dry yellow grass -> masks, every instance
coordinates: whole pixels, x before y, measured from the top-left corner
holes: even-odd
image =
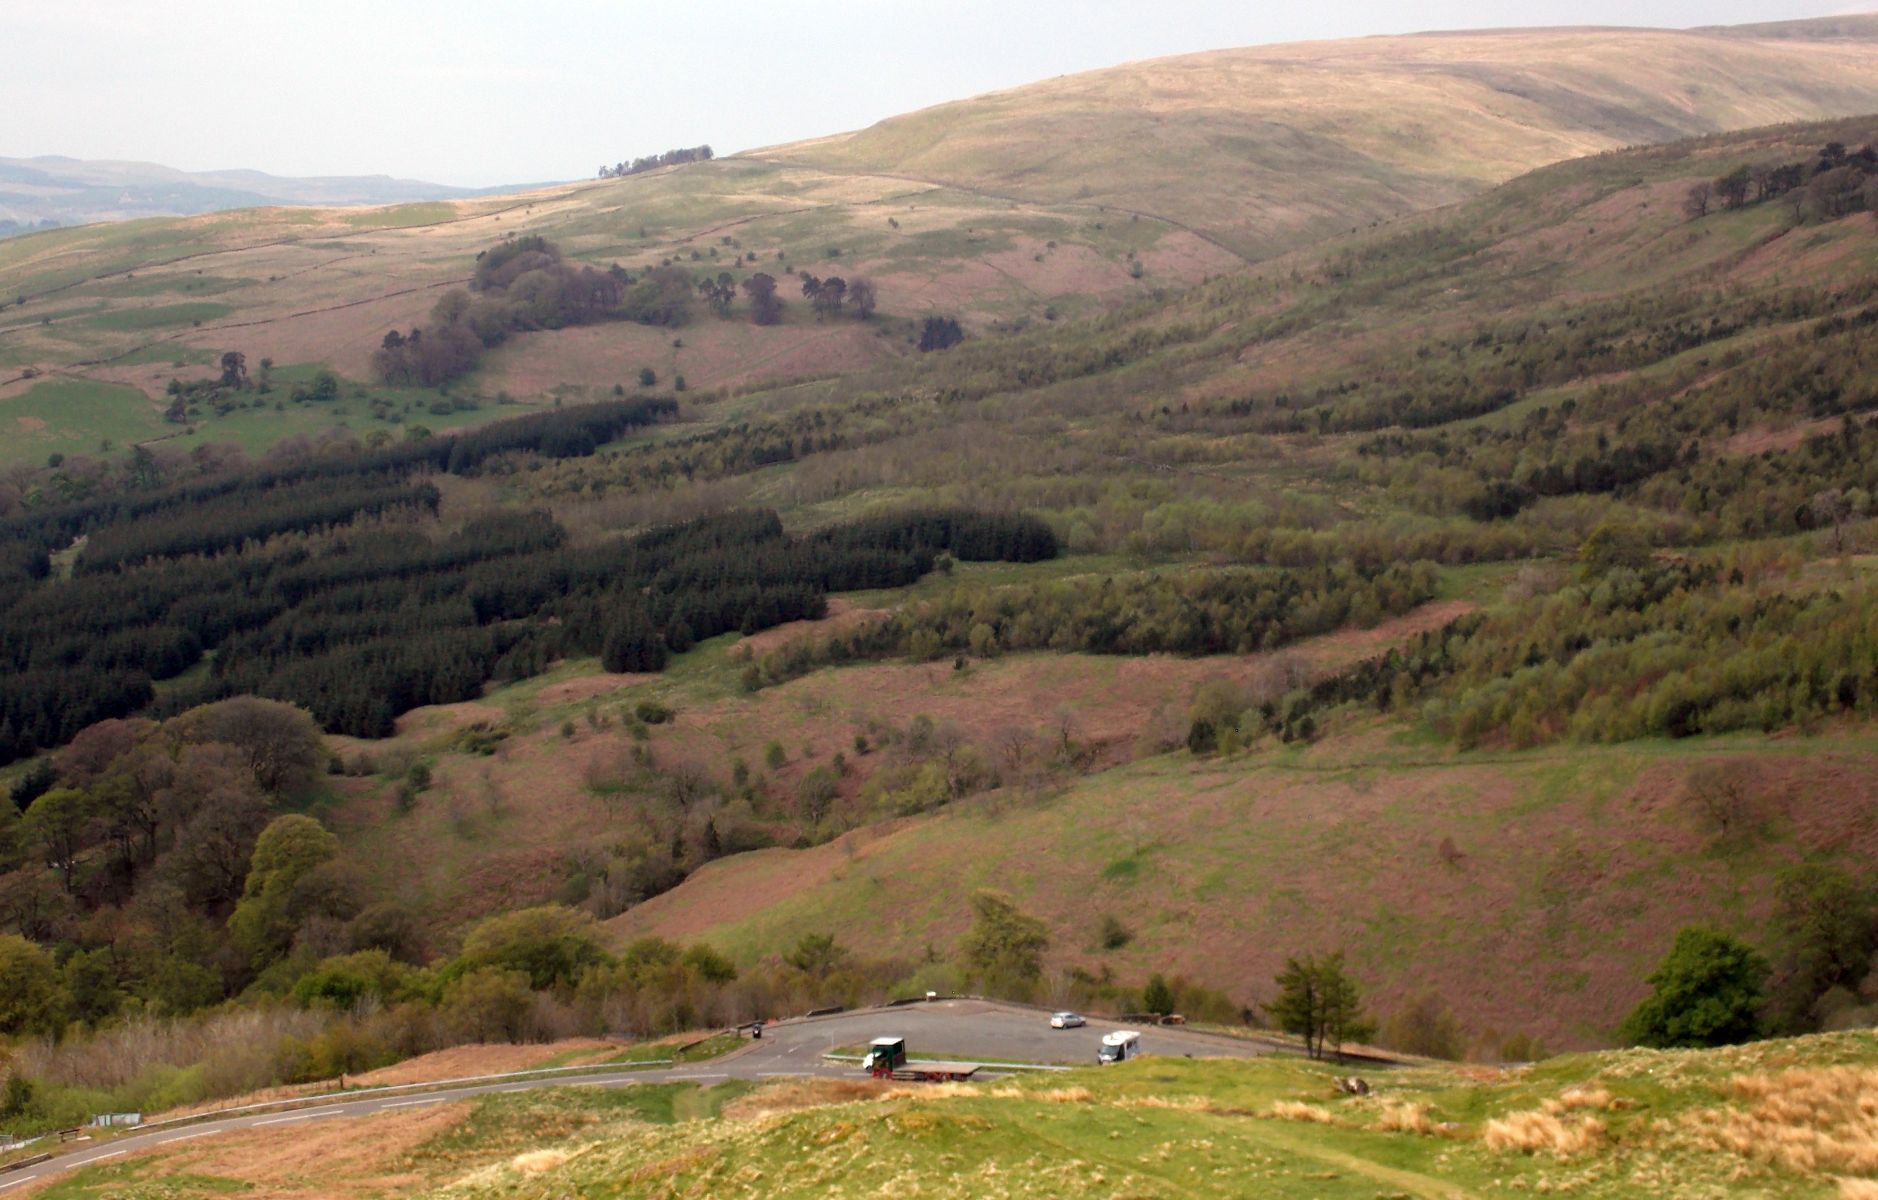
[[[1145,1108],[1191,1112],[1226,1112],[1207,1097],[1194,1095],[1172,1097],[1151,1095],[1140,1097],[1125,1098],[1114,1102],[1118,1107],[1131,1108]]]
[[[908,1087],[904,1086],[890,1089],[880,1095],[881,1100],[922,1099],[943,1099],[977,1097],[984,1094],[983,1089],[977,1085],[965,1083],[942,1083]]]
[[[1630,144],[1832,114],[1851,115],[1872,107],[1878,48],[1869,39],[1758,39],[1666,30],[1545,29],[1261,46],[1163,58],[1056,78],[892,118],[859,131],[758,152],[763,158],[805,165],[939,179],[1021,199],[1080,200],[1148,211],[1181,221],[1256,257],[1413,208],[1444,203],[1539,165]]]
[[[721,1115],[728,1120],[743,1121],[754,1120],[791,1111],[866,1100],[886,1100],[910,1089],[887,1089],[871,1081],[831,1079],[802,1079],[778,1082],[734,1100],[724,1106]]]
[[[1092,1103],[1095,1098],[1088,1088],[1079,1086],[1052,1089],[1041,1093],[1040,1098],[1046,1101],[1056,1103]]]
[[[1375,1128],[1383,1131],[1411,1133],[1424,1136],[1432,1136],[1438,1131],[1428,1105],[1418,1102],[1386,1102]]]
[[[1482,1139],[1490,1149],[1531,1154],[1545,1152],[1563,1158],[1588,1152],[1603,1145],[1607,1131],[1605,1123],[1597,1117],[1568,1118],[1541,1110],[1529,1110],[1488,1121]]]
[[[1878,1182],[1867,1179],[1853,1178],[1842,1178],[1838,1180],[1838,1200],[1878,1200]]]
[[[252,1200],[368,1200],[373,1197],[417,1194],[438,1181],[439,1174],[453,1175],[477,1159],[474,1151],[455,1158],[422,1159],[421,1150],[460,1125],[471,1109],[468,1104],[454,1103],[373,1115],[364,1122],[340,1121],[312,1122],[296,1127],[292,1137],[282,1137],[278,1129],[258,1128],[172,1144],[132,1157],[142,1179],[165,1175],[216,1177],[237,1182],[240,1194]]]
[[[1297,1101],[1280,1100],[1274,1102],[1268,1112],[1271,1117],[1285,1120],[1323,1124],[1337,1124],[1337,1118],[1329,1111],[1319,1106]]]
[[[1827,1173],[1878,1175],[1878,1068],[1836,1066],[1737,1076],[1728,1082],[1728,1093],[1747,1104],[1742,1108],[1718,1107],[1687,1114],[1680,1123],[1683,1134],[1699,1148],[1772,1164],[1804,1174]]]
[[[1569,1088],[1557,1098],[1546,1100],[1543,1105],[1544,1110],[1553,1115],[1582,1110],[1612,1111],[1624,1106],[1608,1089],[1598,1085],[1585,1085]]]
[[[515,1157],[510,1164],[516,1171],[529,1175],[540,1174],[558,1167],[567,1162],[572,1156],[568,1151],[557,1149],[548,1149],[525,1153]]]

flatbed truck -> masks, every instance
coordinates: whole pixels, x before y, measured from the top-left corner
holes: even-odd
[[[867,1054],[863,1060],[863,1067],[872,1078],[903,1081],[954,1082],[970,1079],[983,1065],[969,1062],[910,1060],[906,1057],[904,1037],[879,1037],[872,1040]]]

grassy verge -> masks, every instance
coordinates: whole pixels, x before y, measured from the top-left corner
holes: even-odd
[[[1327,1066],[1289,1059],[1227,1060],[1144,1059],[1124,1066],[966,1085],[906,1086],[831,1080],[732,1082],[706,1089],[664,1084],[622,1090],[568,1089],[485,1098],[415,1144],[338,1165],[324,1177],[322,1195],[363,1196],[395,1170],[406,1194],[449,1198],[595,1196],[831,1197],[862,1196],[1142,1197],[1445,1198],[1565,1194],[1581,1197],[1865,1197],[1873,1183],[1866,1110],[1878,1101],[1878,1036],[1866,1030],[1712,1051],[1634,1051],[1568,1056],[1525,1068],[1496,1070],[1448,1065],[1392,1072],[1372,1079],[1374,1095],[1342,1096]],[[207,1151],[85,1169],[43,1194],[64,1197],[161,1197],[255,1190],[267,1141],[207,1161]],[[386,1136],[409,1117],[381,1118]]]

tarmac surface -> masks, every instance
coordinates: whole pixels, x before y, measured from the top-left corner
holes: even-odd
[[[641,1068],[469,1084],[321,1102],[307,1101],[295,1108],[213,1117],[162,1128],[71,1143],[48,1161],[0,1175],[0,1194],[83,1167],[120,1159],[184,1141],[240,1130],[276,1128],[285,1136],[306,1122],[356,1118],[506,1092],[573,1086],[614,1088],[656,1083],[691,1082],[704,1086],[727,1080],[781,1077],[859,1078],[859,1064],[825,1059],[830,1051],[857,1053],[876,1036],[905,1037],[909,1060],[985,1061],[987,1074],[998,1073],[997,1060],[1065,1066],[1094,1064],[1102,1035],[1119,1027],[1140,1031],[1146,1055],[1255,1057],[1279,1049],[1278,1045],[1173,1027],[1121,1026],[1092,1020],[1087,1027],[1065,1030],[1049,1028],[1049,1012],[985,1001],[959,999],[794,1019],[765,1025],[763,1036],[720,1058],[666,1068]]]

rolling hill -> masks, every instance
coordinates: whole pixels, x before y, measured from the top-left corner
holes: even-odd
[[[1155,972],[1218,1016],[1263,1002],[1284,959],[1339,948],[1379,1016],[1438,1010],[1476,1057],[1605,1045],[1680,926],[1712,922],[1770,957],[1769,1029],[1871,1021],[1873,711],[1878,702],[1878,349],[1878,116],[1723,132],[1463,179],[1465,199],[1310,243],[1228,250],[1230,230],[866,168],[734,158],[531,194],[347,212],[270,209],[51,232],[0,244],[0,743],[23,815],[0,851],[0,914],[42,946],[6,944],[57,977],[45,1020],[129,1021],[247,998],[303,1023],[282,1078],[339,1070],[469,1030],[607,1032],[626,1019],[665,1027],[984,981],[1041,999],[1129,1008]],[[747,295],[668,323],[574,322],[538,297],[570,280],[593,298],[732,270],[873,278],[879,312],[815,312],[792,290],[780,322],[756,325]],[[481,275],[450,324],[515,319],[464,375],[436,388],[365,382],[385,330],[431,324],[435,300]],[[1002,979],[960,937],[978,887],[1002,892],[1048,940],[1034,969]],[[1849,62],[1868,51],[1859,26],[1691,36],[1690,47]],[[581,958],[539,975],[505,969],[483,922],[526,907],[515,924],[569,922]],[[1509,45],[1673,50],[1685,35],[1580,32],[1411,41],[1456,56]],[[305,752],[289,788],[239,756],[261,713],[289,722]],[[1807,913],[1850,893],[1859,952],[1809,958]],[[919,350],[922,318],[953,314],[967,327],[959,344]],[[324,723],[237,699],[244,691],[303,706]],[[298,844],[248,856],[265,826]]]
[[[962,930],[966,886],[1004,890],[1050,925],[1052,985],[1074,989],[1072,973],[1173,971],[1249,1004],[1286,956],[1306,946],[1347,946],[1385,1012],[1436,990],[1488,1055],[1514,1034],[1572,1047],[1605,1042],[1676,925],[1707,918],[1753,938],[1775,937],[1771,890],[1797,862],[1851,865],[1871,849],[1866,673],[1873,529],[1861,509],[1835,530],[1812,514],[1816,493],[1878,489],[1862,432],[1875,405],[1867,344],[1878,236],[1871,212],[1812,213],[1809,189],[1691,218],[1688,187],[1752,163],[1807,163],[1878,135],[1871,118],[1721,136],[1555,164],[1464,203],[1165,299],[880,365],[837,379],[684,399],[677,420],[604,450],[439,478],[439,538],[504,507],[544,507],[581,542],[740,506],[774,506],[791,529],[815,531],[911,503],[1038,510],[1061,532],[1063,556],[1040,563],[961,563],[912,585],[843,596],[826,620],[708,638],[654,673],[606,673],[591,656],[401,717],[394,737],[333,740],[344,769],[322,814],[360,861],[402,864],[380,887],[446,945],[466,919],[557,899],[608,917],[616,945],[648,933],[713,943],[748,970],[818,932],[869,955],[945,954]],[[1156,579],[1284,578],[1322,563],[1381,565],[1428,559],[1434,592],[1352,607],[1320,635],[1209,633],[1248,601],[1141,615],[1153,592],[1095,601]],[[899,641],[792,660],[791,650],[929,612]],[[1700,795],[1713,777],[1755,815],[1751,835],[1719,837]],[[1363,682],[1362,665],[1395,648],[1419,665],[1401,679]],[[1613,535],[1636,540],[1620,564],[1581,568],[1583,549]],[[1189,741],[1207,711],[1239,739],[1223,752]],[[1026,633],[1025,615],[1068,607],[1064,637]],[[1425,640],[1474,617],[1487,621],[1461,651]],[[173,686],[171,705],[214,678],[202,664]],[[1505,987],[1472,984],[1484,961],[1502,965]],[[1099,941],[1104,917],[1130,931],[1120,948]],[[1132,650],[1102,628],[1144,629]]]
[[[863,174],[903,175],[1038,202],[1075,203],[1154,214],[1196,230],[1250,258],[1265,258],[1308,241],[1455,201],[1542,164],[1619,148],[1741,128],[1867,112],[1878,106],[1878,16],[1715,30],[1554,29],[1453,33],[1269,46],[1166,58],[1065,77],[891,118],[865,130],[751,153],[752,157]]]
[[[251,449],[335,424],[245,411],[183,433],[160,420],[168,380],[197,378],[227,349],[308,373],[320,364],[362,381],[383,332],[424,323],[437,296],[467,279],[477,253],[513,233],[547,236],[577,260],[641,271],[672,261],[697,274],[811,271],[873,280],[882,318],[871,327],[821,322],[793,303],[778,327],[695,320],[686,336],[628,323],[528,334],[497,351],[464,390],[542,404],[556,388],[607,390],[646,368],[706,389],[843,375],[904,357],[925,315],[956,316],[970,332],[991,333],[1099,313],[1119,303],[1194,284],[1331,236],[1454,202],[1547,162],[1693,134],[1878,110],[1878,21],[1845,18],[1740,31],[1529,30],[1264,47],[1184,56],[1067,77],[898,117],[870,129],[622,179],[552,188],[516,197],[411,203],[373,210],[260,209],[60,230],[0,246],[0,407],[34,432],[0,449],[12,461],[160,437],[180,449],[227,437]]]

